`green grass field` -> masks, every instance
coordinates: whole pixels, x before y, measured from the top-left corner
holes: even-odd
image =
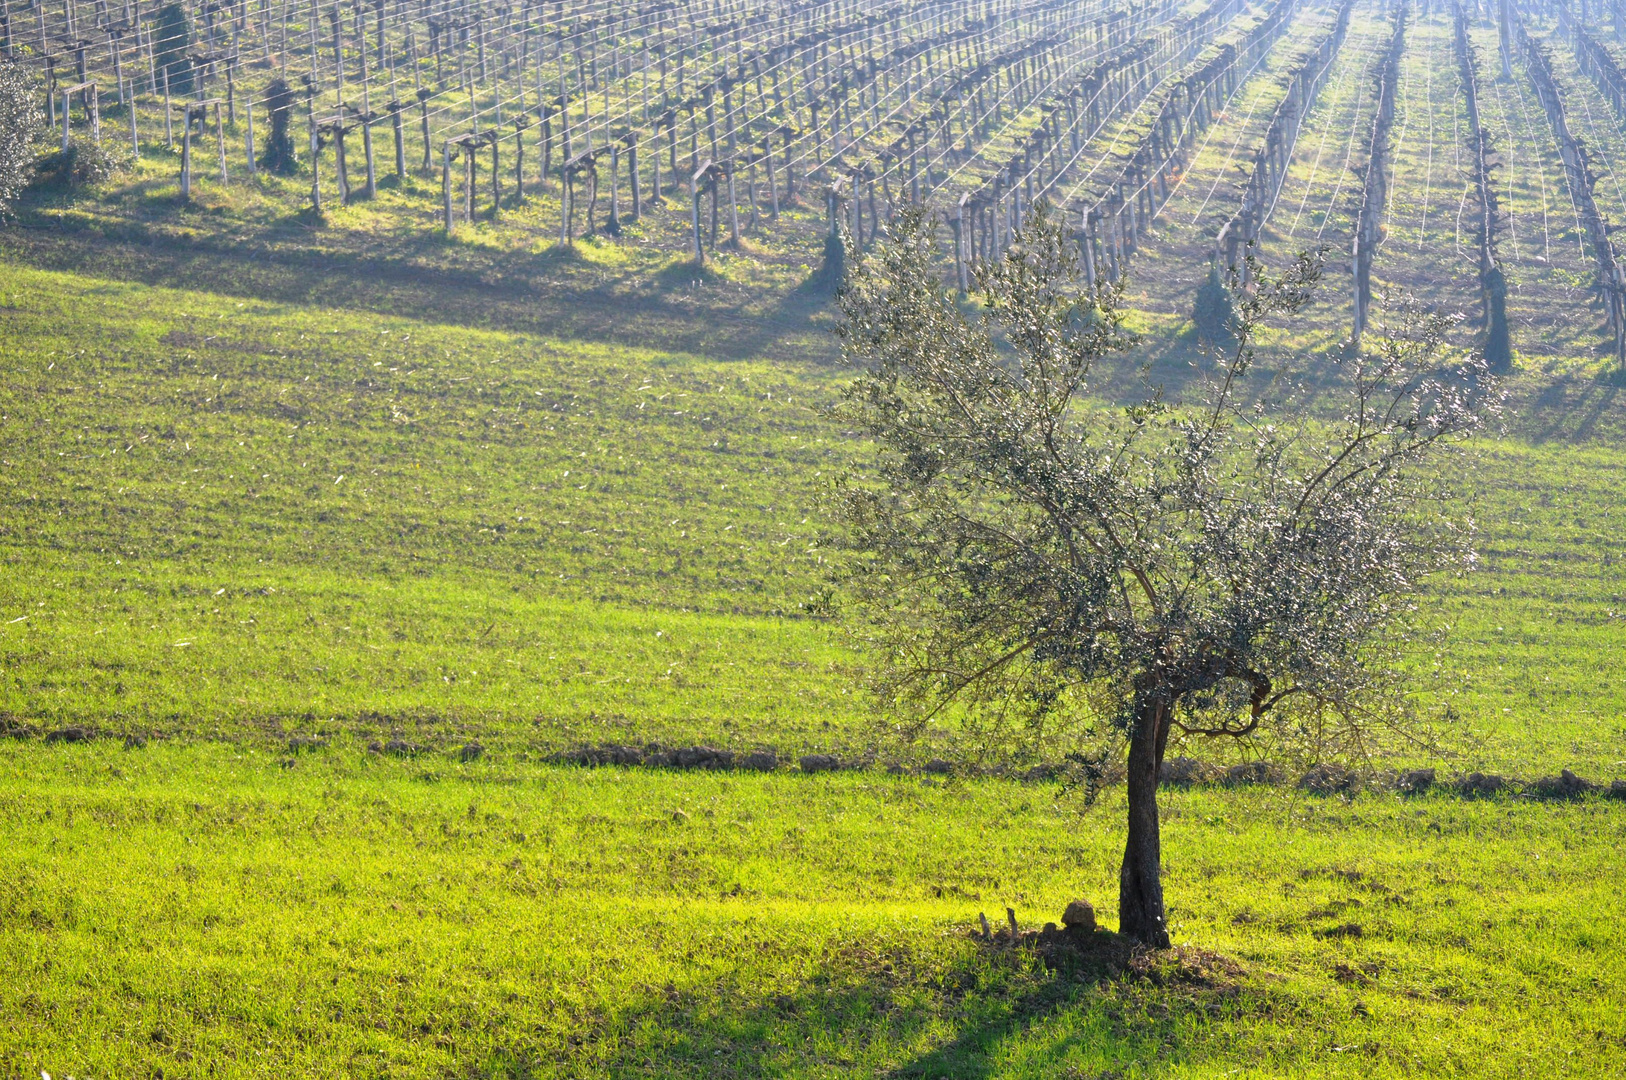
[[[0,747],[0,824],[7,837],[0,889],[0,1007],[7,1018],[0,1065],[19,1077],[43,1066],[55,1075],[800,1076],[1605,1076],[1626,1070],[1619,960],[1626,947],[1616,869],[1626,824],[1618,804],[1521,805],[1451,798],[1327,800],[1270,791],[1173,793],[1167,799],[1166,871],[1178,941],[1231,958],[1237,966],[1199,976],[1187,965],[1161,980],[1099,981],[1051,974],[1018,951],[987,948],[967,936],[976,912],[1013,906],[1028,925],[1055,917],[1072,894],[1110,895],[1122,812],[1115,794],[1088,812],[1045,787],[866,776],[733,776],[551,768],[510,762],[401,764],[337,749],[301,756],[291,769],[261,749],[203,743],[126,752],[104,742],[88,748]]]
[[[1054,918],[1074,893],[1110,903],[1121,815],[1114,790],[1092,809],[1054,784],[884,776],[708,775],[547,766],[548,752],[602,740],[903,754],[870,719],[861,694],[862,656],[834,625],[799,608],[823,583],[819,494],[860,448],[822,415],[842,378],[827,362],[728,360],[39,271],[14,263],[2,269],[0,707],[14,724],[157,736],[149,745],[1,743],[1,1069],[23,1075],[784,1075],[1006,1076],[1451,1074],[1596,1076],[1626,1070],[1617,856],[1626,825],[1619,803],[1314,798],[1286,790],[1171,793],[1168,880],[1177,941],[1230,958],[1216,972],[1194,958],[1161,980],[1070,977],[968,938],[977,914],[1013,906],[1029,927]],[[1582,431],[1532,436],[1530,408],[1461,485],[1483,527],[1481,571],[1436,585],[1429,610],[1450,628],[1442,655],[1417,658],[1451,706],[1439,745],[1375,763],[1605,778],[1626,772],[1621,679],[1613,660],[1626,620],[1619,451]],[[424,747],[405,762],[367,753],[365,742],[396,736]],[[289,757],[290,734],[326,737],[326,749]],[[1550,385],[1519,390],[1557,415]],[[478,762],[455,756],[468,740],[488,747]]]
[[[863,639],[821,603],[835,559],[824,497],[866,449],[825,412],[844,383],[810,249],[822,211],[795,207],[784,229],[698,268],[676,254],[677,213],[564,252],[546,239],[547,201],[440,236],[425,181],[313,220],[298,181],[205,183],[191,208],[174,202],[172,156],[157,149],[107,185],[30,195],[20,228],[0,229],[0,733],[0,854],[0,1077],[1021,1077],[1626,1076],[1626,893],[1619,885],[1626,801],[1459,797],[1442,782],[1469,772],[1626,779],[1626,412],[1604,356],[1553,143],[1524,77],[1496,82],[1494,33],[1475,29],[1486,119],[1502,140],[1517,369],[1505,429],[1474,444],[1451,479],[1481,533],[1475,572],[1428,583],[1421,611],[1440,643],[1409,657],[1431,742],[1379,748],[1361,793],[1326,797],[1283,786],[1169,788],[1164,795],[1166,883],[1179,952],[1119,970],[1047,968],[1032,951],[974,939],[978,915],[1036,930],[1081,895],[1113,926],[1124,795],[996,776],[956,752],[951,720],[907,745],[869,708]],[[1136,265],[1134,322],[1147,339],[1100,397],[1132,394],[1139,366],[1177,390],[1193,362],[1188,295],[1282,69],[1327,20],[1307,11],[1239,92]],[[1472,288],[1451,241],[1461,181],[1450,23],[1438,13],[1414,26],[1399,107],[1392,228],[1375,273],[1454,305]],[[1370,73],[1390,25],[1363,5],[1299,140],[1269,250],[1345,228],[1360,186],[1347,150],[1372,113]],[[556,753],[601,742],[776,751],[783,767],[760,774],[559,765]],[[1268,336],[1267,357],[1312,378],[1350,306],[1342,276],[1303,320]],[[1591,89],[1572,121],[1610,155],[1626,141]],[[872,768],[808,776],[792,763],[807,752],[874,758]],[[1403,798],[1382,778],[1415,766],[1438,769],[1442,790]],[[1231,764],[1237,748],[1189,741],[1169,751]],[[952,756],[955,775],[886,770]],[[395,738],[416,747],[401,757],[368,749]]]
[[[42,729],[85,724],[114,732],[279,740],[289,733],[402,737],[450,746],[462,739],[532,753],[602,739],[768,746],[787,756],[874,743],[856,656],[840,628],[802,610],[826,580],[820,495],[861,449],[823,415],[842,378],[830,364],[732,361],[160,289],[10,266],[0,271],[8,378],[0,394],[0,559],[0,709]],[[1459,719],[1441,730],[1443,756],[1413,749],[1399,763],[1532,774],[1570,767],[1598,777],[1626,772],[1626,687],[1610,658],[1626,635],[1626,488],[1606,439],[1487,440],[1461,490],[1483,529],[1481,572],[1435,585],[1432,618],[1450,627],[1441,657],[1418,657]]]

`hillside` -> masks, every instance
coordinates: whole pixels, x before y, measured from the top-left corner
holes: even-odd
[[[54,96],[33,182],[0,234],[0,1076],[827,1077],[1626,1076],[1626,897],[1615,881],[1626,836],[1626,449],[1626,313],[1612,275],[1614,221],[1626,220],[1625,46],[1566,4],[1510,4],[1507,68],[1490,11],[1362,2],[1017,0],[938,4],[483,4],[80,4],[9,8],[0,48]],[[1462,315],[1451,348],[1482,347],[1499,304],[1512,342],[1504,421],[1443,466],[1480,555],[1471,573],[1424,582],[1418,615],[1438,636],[1404,658],[1425,734],[1337,764],[1177,735],[1168,754],[1200,760],[1203,775],[1162,785],[1163,872],[1175,949],[1146,953],[1103,931],[1081,946],[1042,928],[1082,895],[1112,930],[1126,795],[1055,741],[1030,752],[980,753],[957,740],[954,713],[907,741],[866,691],[872,648],[842,589],[832,483],[871,461],[870,448],[827,411],[851,378],[834,345],[832,224],[854,259],[901,204],[929,204],[946,288],[1009,250],[1012,222],[1043,197],[1068,221],[1085,272],[1122,284],[1138,343],[1096,386],[1088,409],[1118,409],[1152,382],[1179,402],[1199,364],[1192,303],[1211,266],[1273,268],[1319,244],[1328,261],[1318,302],[1265,337],[1255,377],[1324,385],[1368,298],[1367,344],[1391,321],[1386,291]],[[264,157],[287,102],[292,161]],[[64,108],[78,149],[57,154]]]

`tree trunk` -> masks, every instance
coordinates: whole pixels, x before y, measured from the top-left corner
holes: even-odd
[[[1138,942],[1160,948],[1169,947],[1160,874],[1160,841],[1157,799],[1158,773],[1167,739],[1168,705],[1165,694],[1142,691],[1135,705],[1135,720],[1127,761],[1128,828],[1125,852],[1120,875],[1119,932]]]

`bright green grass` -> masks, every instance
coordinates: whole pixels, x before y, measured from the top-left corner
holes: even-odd
[[[8,1075],[429,1076],[1407,1076],[1619,1076],[1626,1067],[1626,910],[1616,872],[1626,824],[1618,803],[1556,805],[1367,796],[1347,804],[1274,792],[1168,793],[1165,837],[1175,937],[1234,956],[1246,968],[1234,988],[1072,983],[967,939],[979,910],[998,920],[1009,903],[1028,926],[1053,918],[1078,891],[1110,905],[1122,809],[1114,794],[1090,813],[1049,786],[845,776],[666,774],[437,759],[398,763],[335,746],[282,769],[273,755],[208,743],[124,751],[108,743],[74,747],[0,746],[0,1071]],[[1355,923],[1361,937],[1324,936]]]
[[[1238,958],[1235,987],[1067,982],[965,937],[978,911],[1044,922],[1080,891],[1111,911],[1123,809],[1114,790],[1091,813],[1052,786],[846,775],[704,775],[544,767],[538,752],[603,739],[856,751],[876,743],[857,697],[861,656],[799,606],[826,574],[817,500],[855,447],[821,412],[841,382],[833,368],[603,344],[419,320],[0,266],[0,710],[44,729],[70,723],[171,735],[140,750],[0,742],[0,1075],[822,1076],[1603,1075],[1626,1073],[1618,804],[1310,799],[1288,791],[1168,793],[1166,851],[1175,938]],[[1439,662],[1454,713],[1443,758],[1419,749],[1404,762],[1606,777],[1626,773],[1626,692],[1613,663],[1626,610],[1626,513],[1611,389],[1524,379],[1514,389],[1529,408],[1462,486],[1483,526],[1484,572],[1440,584],[1435,611],[1454,627]],[[430,748],[407,762],[364,753],[364,741],[399,734]],[[330,749],[287,759],[288,732],[330,735]],[[491,748],[481,761],[459,764],[454,750],[474,738]],[[1318,936],[1355,922],[1361,938]]]
[[[1,708],[51,723],[85,720],[180,731],[220,731],[269,719],[382,714],[384,725],[447,717],[488,735],[500,726],[541,724],[557,739],[579,722],[637,718],[635,735],[720,734],[788,740],[853,712],[845,652],[798,610],[823,573],[812,507],[837,458],[813,400],[827,398],[827,375],[445,328],[362,315],[304,310],[6,270],[3,359],[0,557],[9,567],[0,591]]]
[[[786,753],[869,744],[855,657],[830,625],[801,613],[826,573],[818,501],[853,446],[819,411],[840,385],[838,369],[732,361],[218,297],[9,267],[0,270],[0,561],[0,708],[34,724],[225,736],[336,731],[538,749],[603,738],[766,745]],[[1452,633],[1441,661],[1459,722],[1445,729],[1448,769],[1487,767],[1526,774],[1571,766],[1596,777],[1626,773],[1626,685],[1610,660],[1626,634],[1626,494],[1618,451],[1600,443],[1493,443],[1468,491],[1483,528],[1484,572],[1440,585]],[[1574,410],[1613,430],[1608,398]]]

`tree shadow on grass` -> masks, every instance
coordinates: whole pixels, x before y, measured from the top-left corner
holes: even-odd
[[[361,310],[447,324],[687,352],[729,360],[773,356],[824,364],[835,355],[834,341],[813,320],[829,299],[808,291],[749,289],[677,261],[640,280],[636,272],[600,267],[570,252],[461,248],[434,232],[382,233],[372,238],[346,237],[355,247],[316,251],[298,238],[311,234],[313,219],[295,213],[249,235],[174,236],[134,222],[107,225],[100,233],[12,229],[0,239],[0,257],[18,264],[166,287],[292,303]]]
[[[1557,378],[1524,400],[1513,402],[1513,410],[1518,418],[1515,422],[1528,430],[1530,439],[1536,443],[1586,441],[1601,435],[1600,425],[1613,429],[1619,426],[1616,406],[1621,392],[1621,384],[1607,377],[1593,378]]]
[[[1199,1023],[1243,1006],[1244,996],[1235,964],[1191,950],[1136,955],[1117,935],[1101,934],[1098,955],[1056,964],[1030,947],[968,941],[924,954],[872,941],[830,948],[792,984],[752,992],[720,984],[661,994],[632,1004],[564,1055],[564,1064],[601,1069],[613,1076],[748,1077],[840,1072],[902,1080],[979,1080],[999,1074],[1063,1077],[1113,1076],[1138,1065],[1204,1056]]]

